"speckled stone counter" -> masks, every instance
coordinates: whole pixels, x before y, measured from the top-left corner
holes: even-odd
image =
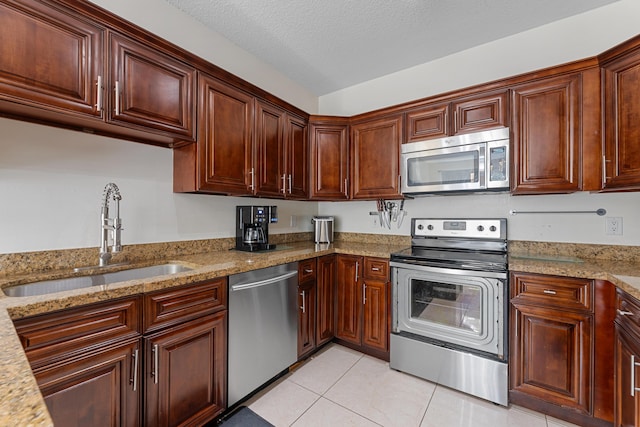
[[[3,349],[0,355],[4,368],[0,373],[0,426],[49,426],[53,425],[13,326],[12,320],[24,317],[105,300],[209,280],[218,277],[334,253],[338,253],[387,258],[394,252],[410,246],[410,238],[406,236],[357,235],[336,233],[336,243],[330,245],[309,243],[310,237],[305,234],[306,242],[295,241],[299,236],[282,237],[278,242],[278,250],[260,253],[251,253],[229,250],[233,245],[233,239],[141,245],[115,257],[114,262],[128,262],[126,266],[112,267],[116,270],[169,262],[183,264],[193,270],[166,276],[118,283],[40,296],[9,298],[0,293],[0,345]],[[640,248],[623,246],[584,245],[514,241],[509,243],[509,269],[515,271],[607,280],[640,299]],[[0,287],[70,276],[91,274],[91,270],[73,274],[72,266],[90,265],[96,259],[97,248],[40,253],[0,255]]]
[[[252,253],[228,250],[233,243],[228,239],[217,246],[201,242],[195,245],[208,250],[195,254],[193,248],[184,243],[176,245],[154,244],[142,249],[152,251],[154,256],[144,260],[135,256],[127,258],[127,266],[116,266],[106,271],[138,267],[167,262],[174,262],[190,267],[190,271],[142,280],[135,280],[46,295],[10,298],[0,294],[0,345],[3,349],[0,355],[3,365],[0,375],[0,426],[49,426],[53,425],[11,320],[24,317],[111,299],[209,280],[214,278],[334,253],[338,253],[387,258],[394,252],[411,245],[409,239],[388,237],[382,240],[373,235],[365,235],[360,241],[342,240],[330,245],[305,242],[281,242],[275,251]],[[66,251],[53,251],[49,254],[22,254],[0,255],[0,263],[3,273],[0,277],[0,288],[19,284],[92,273],[91,269],[75,274],[71,266],[90,264],[96,255],[96,249]]]

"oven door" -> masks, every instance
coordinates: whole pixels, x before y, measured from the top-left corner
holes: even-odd
[[[392,271],[394,279],[393,333],[407,333],[437,341],[446,346],[461,347],[489,354],[505,360],[505,311],[504,307],[506,278],[506,273],[493,273],[418,266],[412,265],[407,267],[393,267]]]

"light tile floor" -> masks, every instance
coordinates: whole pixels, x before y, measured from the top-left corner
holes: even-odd
[[[336,344],[330,344],[293,372],[280,379],[246,403],[252,410],[276,426],[319,426],[329,426],[478,427],[565,427],[574,425],[516,406],[506,408],[391,369],[387,363]]]

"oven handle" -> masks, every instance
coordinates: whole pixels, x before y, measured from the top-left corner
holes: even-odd
[[[391,261],[390,264],[391,267],[401,268],[409,270],[413,270],[445,274],[460,275],[475,277],[505,279],[507,278],[507,272],[497,272],[485,271],[465,270],[435,267]]]

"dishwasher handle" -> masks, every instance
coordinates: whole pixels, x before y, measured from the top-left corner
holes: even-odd
[[[247,283],[242,284],[232,285],[230,290],[233,292],[238,291],[265,286],[284,280],[285,280],[298,274],[298,270],[292,271],[275,277],[253,282]]]

